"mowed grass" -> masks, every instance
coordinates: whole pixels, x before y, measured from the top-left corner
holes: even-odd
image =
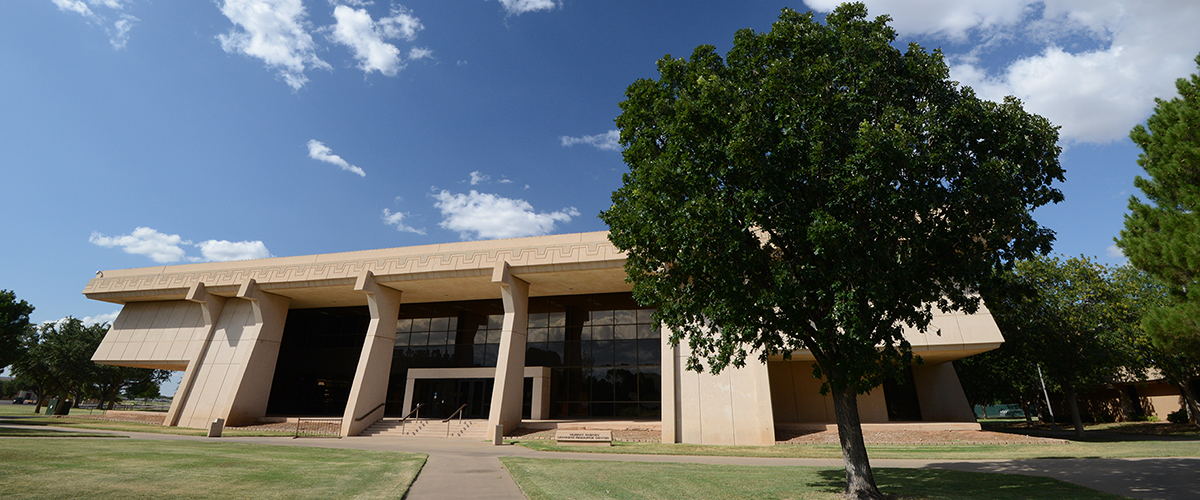
[[[0,426],[0,437],[79,437],[86,438],[90,437],[107,438],[124,438],[124,436],[102,433],[86,433],[34,428],[22,428],[4,427]]]
[[[845,482],[844,468],[722,465],[671,463],[651,463],[540,459],[505,457],[500,460],[531,500],[566,499],[770,499],[841,500]],[[876,469],[872,472],[881,491],[903,499],[1031,499],[1081,500],[1124,498],[1049,478],[1000,474],[921,469]]]
[[[45,439],[6,439],[0,449],[0,490],[5,499],[52,499],[95,498],[100,499],[223,498],[402,498],[425,462],[427,455],[406,453],[230,443],[211,443],[184,441]]]
[[[1069,442],[1063,444],[937,444],[905,445],[866,445],[870,458],[889,459],[929,459],[933,460],[966,459],[1093,458],[1199,457],[1200,457],[1200,440],[1137,440],[1133,441]],[[789,458],[842,458],[840,447],[835,444],[804,444],[764,446],[703,445],[615,442],[612,447],[594,446],[561,446],[550,440],[513,440],[512,443],[540,451],[559,451],[589,453],[610,453]]]
[[[179,435],[202,436],[207,434],[206,430],[179,427],[169,427],[160,425],[135,422],[107,421],[73,418],[69,416],[51,417],[41,416],[13,417],[0,414],[0,424],[35,426],[48,426],[69,428],[131,432],[138,432]],[[266,436],[292,436],[294,432],[256,430],[246,431],[231,427],[227,427],[223,431],[222,436],[239,437]]]

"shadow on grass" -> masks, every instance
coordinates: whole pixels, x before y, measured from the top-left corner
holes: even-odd
[[[1077,442],[1099,442],[1170,441],[1200,441],[1200,427],[1182,424],[1174,424],[1159,422],[1129,422],[1102,424],[1093,424],[1090,428],[1086,427],[1084,438],[1076,438],[1072,425],[1066,424],[1055,430],[1049,423],[1035,423],[1031,425],[1022,421],[1009,423],[989,422],[981,423],[982,430],[987,431],[1035,437],[1062,439]]]
[[[874,468],[873,472],[879,490],[890,498],[895,500],[925,498],[960,498],[983,499],[993,498],[1054,499],[1119,499],[1125,497],[1100,492],[1090,488],[1047,477],[991,473],[955,470]],[[839,493],[843,491],[846,483],[844,469],[827,469],[817,472],[823,482],[811,486],[822,491]]]

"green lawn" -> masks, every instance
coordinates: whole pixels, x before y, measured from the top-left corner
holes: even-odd
[[[1069,442],[1065,444],[966,444],[914,445],[867,445],[869,456],[873,458],[908,459],[1017,459],[1040,458],[1128,458],[1151,457],[1200,457],[1200,440],[1131,440],[1100,442]],[[542,451],[567,451],[571,452],[761,457],[804,458],[841,458],[840,446],[834,444],[807,444],[764,446],[735,446],[615,442],[611,447],[589,446],[560,446],[551,440],[513,440],[512,443]]]
[[[90,420],[67,417],[48,417],[42,416],[14,417],[0,414],[0,424],[4,424],[59,427],[83,429],[106,430],[126,432],[139,432],[180,435],[206,436],[207,430],[176,427],[168,427],[160,425],[132,422]],[[234,437],[243,436],[292,436],[294,432],[274,431],[244,431],[226,427],[221,435]]]
[[[135,499],[188,498],[402,498],[425,462],[427,455],[390,452],[184,441],[46,439],[7,439],[0,451],[0,488],[5,499],[104,498]]]
[[[540,459],[506,457],[501,460],[523,490],[532,500],[555,499],[801,499],[841,500],[845,482],[845,471],[841,468],[722,465],[670,463],[649,463]],[[1123,498],[1053,479],[1029,476],[920,469],[876,469],[874,473],[881,491],[906,499],[1027,499],[1031,500],[1116,499]]]
[[[111,434],[95,433],[84,433],[45,429],[37,429],[0,427],[0,437],[82,437],[86,438],[90,437],[109,438],[123,438],[126,436],[119,436]]]

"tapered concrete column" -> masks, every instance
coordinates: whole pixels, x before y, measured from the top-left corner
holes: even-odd
[[[951,361],[929,365],[913,365],[912,370],[921,414],[923,421],[950,422],[975,422],[975,415],[965,395]]]
[[[372,273],[367,271],[356,280],[355,290],[366,293],[371,317],[355,376],[342,421],[341,436],[357,435],[383,416],[386,397],[393,354],[395,334],[402,292],[376,284]]]
[[[496,425],[503,425],[503,432],[511,432],[520,424],[528,318],[528,305],[529,283],[512,276],[507,262],[502,262],[494,268],[492,281],[501,285],[502,299],[505,311],[500,343],[488,424],[489,440],[496,439]]]
[[[201,308],[201,316],[204,328],[195,330],[195,337],[188,340],[186,356],[189,362],[175,394],[169,411],[163,422],[163,426],[174,426],[178,425],[180,413],[184,403],[188,398],[196,382],[198,371],[198,366],[206,354],[216,328],[217,320],[220,316],[226,301],[224,297],[208,294],[203,283],[197,282],[189,290],[185,300],[198,303]]]
[[[224,415],[226,425],[239,425],[250,424],[264,416],[269,396],[290,298],[258,290],[254,280],[249,280],[240,287],[236,297],[250,302],[254,322],[242,330],[240,337],[237,341],[240,345],[233,354],[235,369],[228,373],[233,382],[225,386],[234,391],[225,406]]]

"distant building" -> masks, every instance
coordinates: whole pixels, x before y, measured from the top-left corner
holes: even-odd
[[[551,425],[562,422],[636,420],[662,426],[662,441],[710,444],[773,444],[777,429],[823,428],[834,421],[832,400],[817,393],[821,380],[812,378],[811,355],[801,351],[785,362],[780,356],[714,375],[684,371],[687,346],[671,347],[648,309],[633,302],[623,268],[626,257],[609,242],[605,231],[304,256],[107,271],[89,282],[83,292],[89,298],[124,305],[93,358],[97,363],[176,370],[185,372],[164,425],[203,428],[218,417],[235,426],[273,416],[341,416],[341,435],[356,435],[382,416],[399,417],[423,403],[422,416],[446,415],[463,406],[465,417],[487,418],[490,430],[501,424],[506,434],[521,425]],[[989,313],[937,315],[928,334],[910,331],[905,335],[925,363],[907,370],[907,383],[887,385],[859,398],[861,418],[866,425],[903,422],[916,427],[979,429],[950,361],[998,347],[1003,339]]]

